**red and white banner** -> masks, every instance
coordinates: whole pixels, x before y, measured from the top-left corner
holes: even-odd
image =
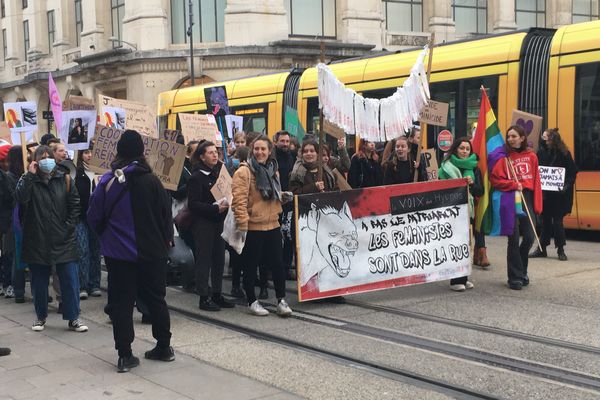
[[[471,271],[471,258],[467,187],[465,179],[437,181],[296,196],[296,229],[299,300],[304,301],[449,279],[469,275]]]

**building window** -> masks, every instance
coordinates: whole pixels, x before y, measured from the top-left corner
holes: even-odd
[[[193,0],[192,12],[193,22],[193,38],[194,42],[224,42],[224,20],[226,0]],[[189,24],[189,8],[187,0],[171,0],[171,22],[172,44],[179,44],[188,43],[187,31]]]
[[[524,29],[532,27],[545,27],[546,22],[545,11],[545,0],[515,0],[515,6],[516,24],[519,29]]]
[[[53,49],[53,44],[55,40],[55,14],[54,10],[52,10],[47,12],[48,35],[48,37],[49,53],[51,53]]]
[[[383,0],[384,13],[386,22],[386,28],[388,31],[397,32],[409,31],[418,32],[422,31],[422,0]]]
[[[487,0],[452,0],[453,18],[455,22],[455,28],[457,33],[462,34],[487,34]]]
[[[5,18],[6,14],[5,13],[5,0],[0,0],[0,14],[1,18]]]
[[[24,59],[27,60],[27,54],[29,50],[30,46],[29,26],[29,24],[28,20],[24,21],[23,22],[24,42],[24,49],[25,53],[24,55]]]
[[[24,9],[28,7],[28,0],[22,0],[22,8]]]
[[[575,99],[574,109],[575,111],[574,132],[576,132],[574,141],[575,149],[575,160],[580,171],[600,171],[600,63],[590,63],[578,66],[576,70]]]
[[[285,6],[287,10],[290,33],[291,36],[325,37],[336,38],[336,4],[335,0],[285,0]]]
[[[75,23],[76,41],[76,45],[79,46],[80,44],[81,33],[83,29],[82,8],[81,0],[75,0]]]
[[[111,0],[111,8],[112,30],[112,36],[118,39],[118,41],[113,42],[113,47],[122,47],[122,41],[123,20],[125,9],[125,0]]]
[[[599,0],[573,0],[572,5],[573,3],[572,22],[574,23],[590,21],[599,19]]]

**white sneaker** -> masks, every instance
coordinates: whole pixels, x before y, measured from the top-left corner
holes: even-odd
[[[453,284],[455,285],[450,285],[450,289],[454,291],[461,292],[465,291],[466,290],[466,286],[463,284]]]
[[[81,290],[79,296],[80,300],[86,300],[88,298],[88,294],[86,290]]]
[[[249,307],[251,314],[258,316],[267,316],[269,313],[259,302],[257,299],[256,301],[252,303]]]
[[[467,281],[465,285],[466,289],[472,289],[474,288],[474,284],[472,282],[468,281]]]
[[[12,285],[9,285],[5,290],[5,298],[14,298],[14,290]]]
[[[88,327],[82,323],[79,319],[75,319],[77,320],[73,320],[69,321],[68,326],[69,330],[77,332],[86,332],[88,331]]]
[[[35,331],[43,331],[45,327],[46,320],[37,320],[33,323],[32,328],[32,330]]]
[[[292,315],[292,310],[284,299],[281,299],[278,304],[277,309],[277,314],[282,317],[288,317]]]

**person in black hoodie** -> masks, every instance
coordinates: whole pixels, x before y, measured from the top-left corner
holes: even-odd
[[[359,149],[356,154],[353,155],[348,176],[348,182],[353,189],[371,187],[382,185],[383,181],[383,173],[382,168],[379,162],[379,157],[376,152],[374,143],[361,139],[359,145]]]
[[[559,167],[565,168],[565,180],[562,190],[556,191],[543,191],[543,209],[542,214],[543,226],[540,241],[543,249],[537,249],[530,256],[531,258],[542,257],[547,257],[546,247],[549,246],[551,237],[553,237],[559,260],[564,261],[568,259],[564,251],[566,240],[563,222],[564,216],[570,213],[573,205],[573,188],[578,170],[570,152],[563,141],[557,128],[545,130],[542,135],[542,140],[537,154],[540,166]]]
[[[192,156],[193,173],[188,182],[188,207],[193,217],[193,224],[192,229],[195,240],[196,288],[200,297],[199,308],[208,311],[218,311],[222,308],[233,308],[234,304],[225,300],[222,295],[222,283],[224,264],[225,243],[221,236],[223,229],[223,224],[229,205],[226,199],[214,199],[211,189],[218,179],[222,167],[215,144],[209,141],[201,142]],[[210,274],[212,289],[212,297],[209,297],[208,279]]]
[[[391,145],[394,150],[384,164],[384,172],[383,185],[411,183],[414,182],[415,168],[415,160],[409,146],[409,140],[405,137],[400,137],[392,141]],[[421,161],[418,168],[418,182],[428,181],[428,178],[424,156],[421,156]]]

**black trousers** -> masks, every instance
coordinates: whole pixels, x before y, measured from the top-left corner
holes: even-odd
[[[170,326],[170,316],[165,299],[166,291],[166,275],[167,265],[166,260],[158,260],[150,262],[136,263],[105,257],[108,274],[108,291],[110,315],[112,322],[115,347],[120,356],[129,356],[131,352],[131,345],[135,336],[132,317],[134,304],[138,295],[148,309],[152,322],[152,333],[159,347],[164,348],[169,346],[171,337]]]
[[[542,213],[542,220],[543,224],[542,231],[540,239],[541,245],[545,247],[550,245],[551,238],[554,237],[554,241],[555,247],[564,247],[566,244],[566,237],[564,228],[563,223],[563,216],[554,215],[556,214],[549,210],[544,210]]]
[[[514,230],[512,235],[508,237],[507,256],[507,267],[508,281],[511,282],[523,281],[524,278],[528,277],[528,258],[529,252],[535,240],[533,228],[527,215],[516,218]],[[524,191],[523,200],[527,202],[528,208],[533,213],[533,194],[529,191]],[[521,234],[523,238],[520,244],[519,243]]]
[[[282,262],[282,239],[280,227],[269,231],[248,231],[243,251],[241,256],[244,264],[243,284],[249,305],[256,301],[255,286],[257,267],[262,265],[270,269],[273,279],[277,299],[285,298],[285,274]]]
[[[226,248],[229,253],[229,263],[232,273],[232,288],[239,288],[241,284],[242,270],[242,266],[241,255],[236,252],[232,247],[226,244]]]
[[[223,229],[223,222],[215,222],[204,219],[198,219],[193,226],[193,234],[195,242],[195,263],[196,289],[198,294],[203,297],[209,295],[208,281],[210,276],[212,288],[212,294],[216,296],[221,294],[225,256],[225,242],[221,236]]]

